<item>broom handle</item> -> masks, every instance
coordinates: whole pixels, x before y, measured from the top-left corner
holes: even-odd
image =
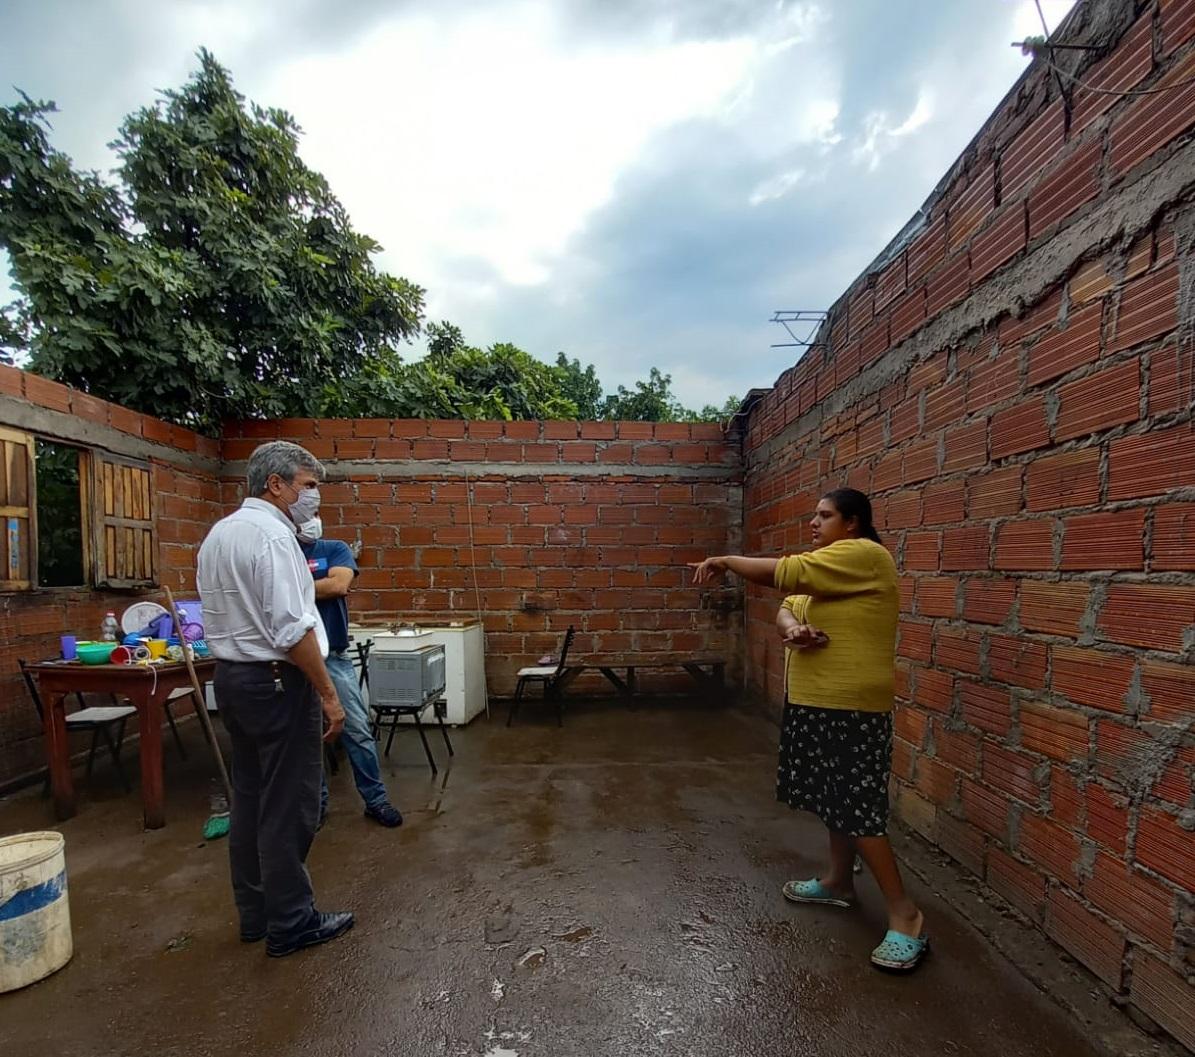
[[[205,730],[206,737],[213,751],[227,800],[231,804],[233,794],[225,763],[213,729],[206,705],[205,695],[197,677],[172,593],[169,587],[164,587],[169,605],[172,621],[180,641],[180,645],[195,697],[196,712]]]

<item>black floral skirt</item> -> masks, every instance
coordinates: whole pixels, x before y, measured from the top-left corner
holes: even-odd
[[[830,830],[857,837],[885,835],[889,811],[888,792],[892,747],[892,712],[869,712],[786,704],[783,719],[777,780],[777,799],[795,809],[809,811],[817,815]]]

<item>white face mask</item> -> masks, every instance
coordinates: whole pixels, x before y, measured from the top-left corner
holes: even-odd
[[[297,489],[298,495],[296,501],[290,504],[288,508],[291,519],[298,526],[302,525],[316,517],[320,506],[320,494],[318,488]]]
[[[305,544],[314,542],[322,538],[323,532],[322,520],[318,516],[312,518],[297,527],[297,535],[300,542]]]

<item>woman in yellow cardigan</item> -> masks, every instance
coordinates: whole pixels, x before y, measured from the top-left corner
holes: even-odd
[[[854,903],[853,862],[857,850],[873,874],[886,901],[889,919],[887,935],[870,957],[877,966],[906,972],[915,968],[929,948],[922,914],[906,893],[887,834],[895,652],[899,599],[895,564],[874,530],[869,497],[854,489],[839,489],[822,496],[811,522],[813,550],[784,558],[711,557],[693,565],[695,582],[705,584],[726,570],[755,583],[772,585],[794,596],[785,602],[792,622],[778,618],[791,652],[788,657],[777,796],[794,808],[815,812],[828,828],[831,865],[822,877],[785,883],[783,893],[790,901],[850,908]]]

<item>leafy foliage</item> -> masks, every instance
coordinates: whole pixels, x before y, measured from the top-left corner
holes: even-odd
[[[732,395],[720,406],[707,404],[699,411],[685,413],[685,421],[714,422],[725,422],[731,418],[737,413],[742,402],[740,398]]]
[[[543,418],[577,418],[577,405],[563,394],[557,370],[509,343],[498,343],[485,350],[467,345],[459,328],[446,322],[428,325],[428,355],[421,361],[403,365],[395,358],[370,364],[362,376],[325,392],[328,413],[404,418],[457,418],[501,420]]]
[[[24,352],[29,342],[27,320],[19,302],[5,306],[0,306],[0,364],[11,366],[15,364],[17,356]]]
[[[373,267],[378,244],[355,230],[322,176],[306,167],[297,153],[299,128],[285,111],[246,105],[223,68],[204,50],[199,70],[187,85],[125,119],[114,147],[120,159],[120,188],[107,185],[96,173],[77,173],[63,154],[51,148],[45,131],[54,106],[26,98],[0,111],[0,244],[8,250],[27,321],[29,368],[135,409],[201,428],[215,429],[222,418],[320,414],[325,387],[361,372],[374,358],[397,358],[392,346],[419,330],[423,290]],[[14,341],[11,325],[0,340]]]
[[[731,417],[736,411],[740,402],[736,397],[731,396],[721,408],[708,404],[700,411],[688,410],[676,399],[671,390],[672,377],[652,367],[647,381],[636,382],[633,391],[620,385],[615,393],[606,397],[602,407],[601,418],[612,419],[663,422],[692,421],[722,421]]]
[[[395,358],[374,360],[359,375],[329,387],[325,394],[325,413],[336,416],[502,420],[521,419],[632,419],[650,421],[722,421],[735,413],[739,400],[730,398],[724,408],[706,407],[699,412],[686,409],[671,395],[671,378],[652,367],[648,383],[639,382],[634,393],[620,387],[617,394],[605,397],[593,364],[584,367],[560,353],[554,366],[546,364],[513,345],[499,342],[484,350],[467,344],[459,327],[443,322],[428,324],[428,356],[407,365]]]
[[[48,140],[51,105],[27,98],[0,110],[0,246],[9,252],[19,301],[0,310],[0,363],[26,359],[29,369],[139,411],[214,433],[223,419],[290,416],[557,419],[715,420],[732,414],[738,401],[696,412],[684,409],[671,392],[671,378],[652,367],[648,380],[606,396],[595,369],[561,353],[551,365],[506,342],[483,349],[468,345],[459,327],[447,322],[428,325],[428,355],[405,364],[397,346],[420,331],[424,290],[374,267],[378,243],[357,231],[322,176],[298,157],[299,127],[286,111],[247,104],[210,52],[199,52],[199,68],[189,82],[126,118],[113,145],[120,162],[115,185],[93,172],[79,172]]]
[[[86,583],[83,561],[84,546],[80,500],[80,470],[78,449],[38,439],[36,443],[38,577],[40,586],[74,586]]]
[[[603,409],[603,417],[610,419],[662,422],[676,421],[682,409],[671,393],[671,376],[663,374],[656,368],[651,367],[647,381],[636,382],[634,390],[628,390],[620,385],[615,393],[606,398]]]
[[[602,385],[596,374],[595,365],[589,364],[583,369],[578,359],[569,360],[564,353],[560,352],[557,357],[556,368],[562,395],[577,407],[577,418],[581,420],[596,420],[601,418],[604,405]]]

